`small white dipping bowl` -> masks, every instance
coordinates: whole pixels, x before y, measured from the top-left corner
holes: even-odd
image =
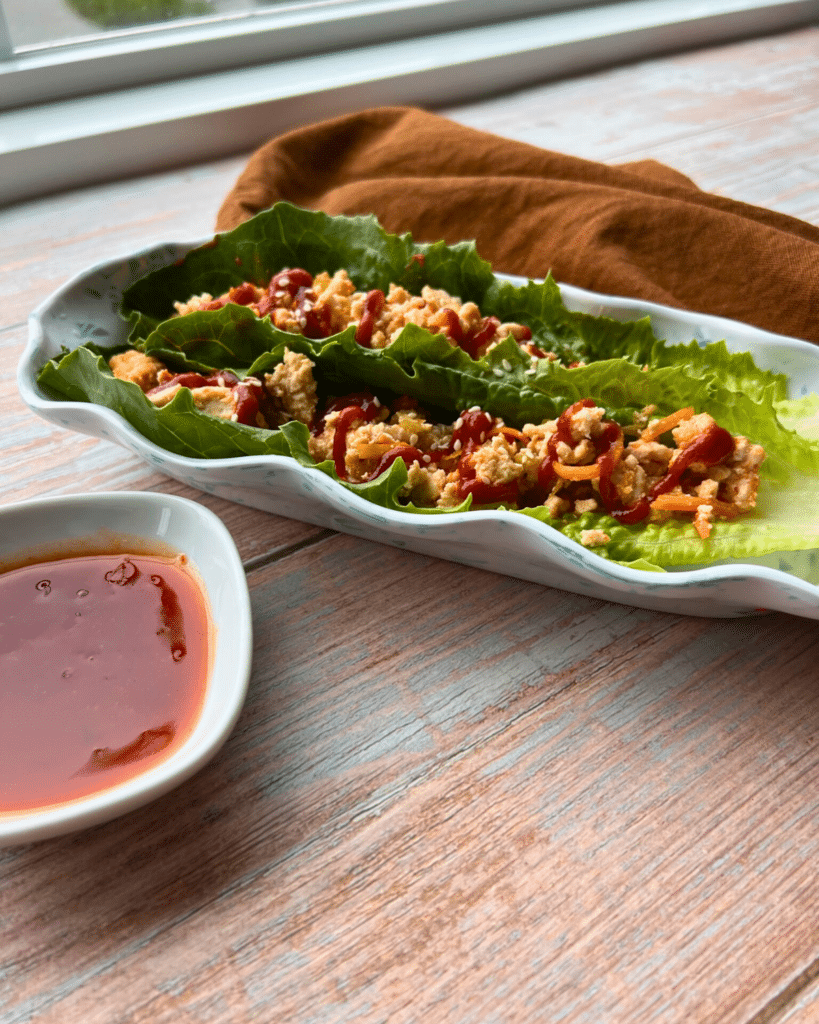
[[[204,506],[187,499],[150,492],[121,492],[35,499],[0,507],[0,568],[5,569],[35,556],[37,561],[97,548],[101,541],[120,542],[120,551],[184,554],[206,591],[213,628],[211,670],[201,714],[188,739],[171,755],[139,775],[110,788],[65,803],[34,810],[0,814],[0,847],[51,837],[104,822],[155,799],[195,773],[217,752],[234,726],[246,696],[252,660],[252,627],[249,595],[244,570],[233,539],[221,520]]]

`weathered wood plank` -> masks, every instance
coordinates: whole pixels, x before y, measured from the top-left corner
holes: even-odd
[[[654,59],[528,90],[486,102],[445,108],[442,112],[470,126],[584,158],[612,163],[652,157],[690,176],[702,188],[813,221],[819,220],[819,191],[816,160],[819,53],[819,29],[809,28],[769,39],[748,41],[666,58]]]
[[[217,208],[244,164],[244,159],[233,159],[184,170],[148,176],[125,182],[117,182],[0,209],[0,326],[23,324],[30,311],[57,287],[87,267],[158,242],[183,241],[207,236],[212,232]]]
[[[687,141],[715,129],[811,108],[817,101],[816,69],[819,58],[819,29],[808,28],[779,36],[719,46],[663,58],[656,58],[522,90],[512,94],[474,103],[443,107],[441,112],[475,128],[593,160],[613,161],[642,158],[656,147],[677,144],[684,154]]]
[[[815,106],[760,117],[744,122],[713,129],[681,145],[676,143],[653,147],[650,156],[677,167],[694,177],[700,187],[760,206],[770,208],[813,223],[819,221],[819,158],[814,157],[819,143],[819,130]]]
[[[750,1024],[808,1024],[819,1019],[819,983],[815,980],[819,974],[819,962],[814,962],[807,969],[803,978],[798,980],[807,986],[793,993],[789,991],[784,992],[785,999],[774,1002]],[[794,997],[792,1002],[786,999],[790,994]]]

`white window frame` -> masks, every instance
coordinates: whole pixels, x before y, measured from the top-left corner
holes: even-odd
[[[615,3],[619,0],[305,0],[220,16],[207,17],[105,33],[98,36],[18,48],[13,53],[7,41],[6,63],[0,48],[0,109],[176,78],[195,76],[204,68],[217,71],[243,67],[478,26],[500,24],[557,11]],[[0,20],[0,47],[4,37]]]
[[[819,0],[466,0],[320,0],[223,20],[204,19],[172,28],[125,32],[100,42],[41,48],[0,61],[0,204],[89,182],[247,151],[278,132],[360,107],[390,104],[416,104],[433,108],[630,60],[746,36],[772,33],[819,21]],[[169,66],[178,77],[167,81]]]

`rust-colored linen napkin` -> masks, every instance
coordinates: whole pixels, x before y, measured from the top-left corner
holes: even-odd
[[[479,253],[497,270],[542,278],[550,269],[555,279],[606,294],[629,296],[737,319],[775,332],[819,342],[819,227],[775,212],[703,192],[688,177],[652,160],[611,166],[553,152],[477,131],[417,108],[374,108],[292,131],[269,142],[254,154],[218,213],[217,230],[227,230],[280,200],[333,214],[373,213],[390,232],[411,231],[416,241],[475,239]]]

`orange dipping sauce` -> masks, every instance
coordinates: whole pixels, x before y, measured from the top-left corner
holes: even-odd
[[[64,558],[26,566],[0,574],[0,813],[17,812],[64,803],[111,787],[148,770],[171,755],[193,731],[204,702],[210,663],[210,623],[204,590],[180,558],[118,553]]]

